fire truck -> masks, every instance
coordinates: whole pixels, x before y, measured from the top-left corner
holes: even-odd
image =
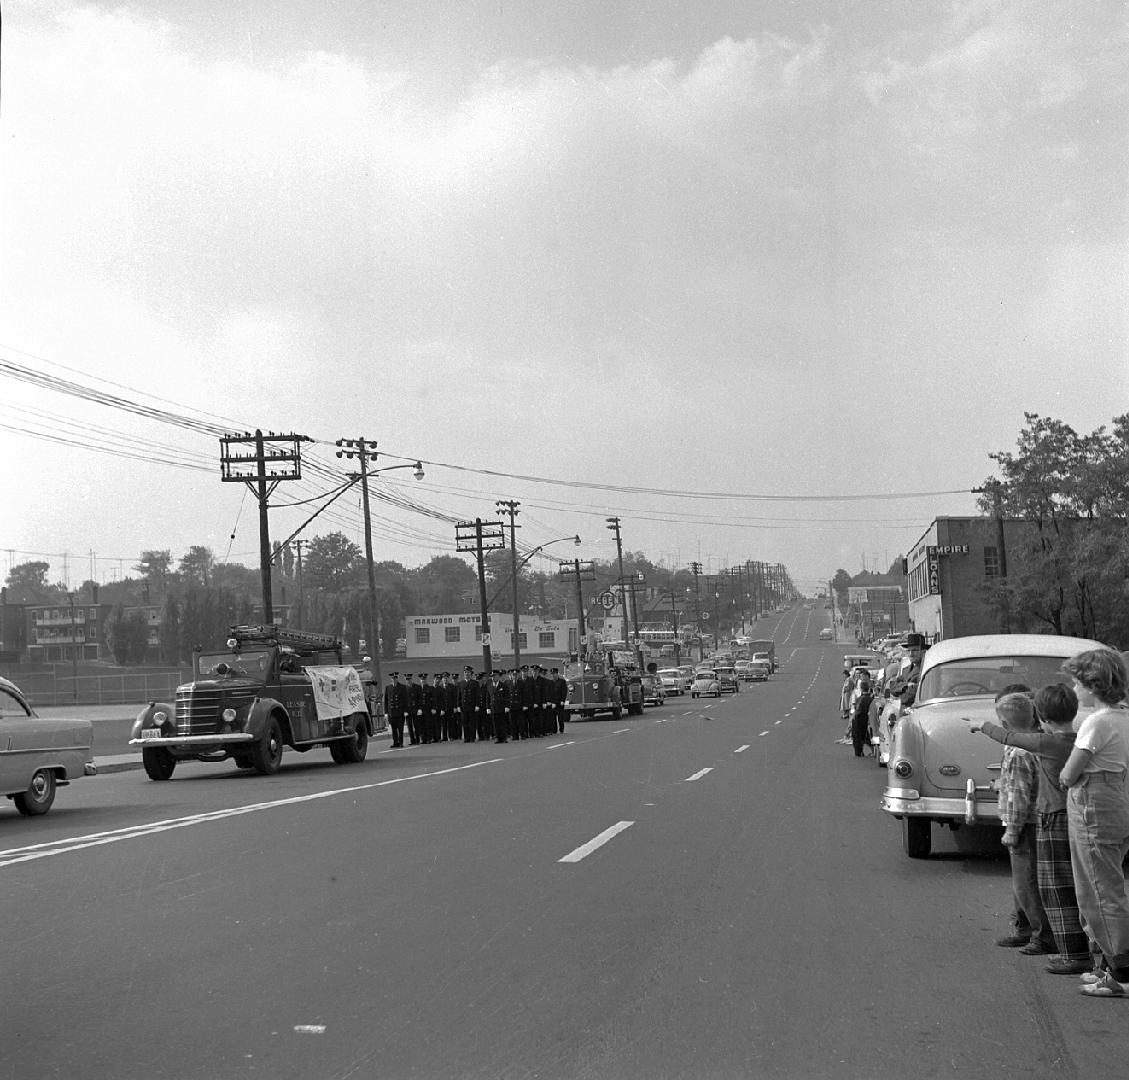
[[[596,653],[566,665],[565,675],[569,688],[569,695],[565,708],[571,717],[591,718],[597,714],[610,712],[614,719],[619,719],[625,711],[628,715],[642,715],[644,711],[644,694],[638,654],[621,642],[603,642]]]
[[[194,653],[194,680],[177,688],[174,703],[151,702],[134,721],[130,744],[141,747],[144,769],[151,780],[169,780],[180,760],[217,762],[232,758],[237,766],[269,776],[279,771],[285,746],[302,753],[324,745],[338,764],[360,762],[366,758],[369,739],[382,721],[379,711],[379,690],[370,673],[342,663],[342,641],[335,636],[303,632],[273,625],[231,627],[225,648]]]

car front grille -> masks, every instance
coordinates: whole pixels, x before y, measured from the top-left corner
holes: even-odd
[[[253,688],[233,688],[207,687],[190,687],[177,690],[175,706],[176,731],[178,735],[189,735],[212,734],[218,732],[223,709],[230,708],[238,709],[251,702],[257,695]]]

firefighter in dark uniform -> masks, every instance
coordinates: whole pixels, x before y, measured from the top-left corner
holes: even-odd
[[[513,730],[513,738],[518,739],[528,738],[529,732],[528,722],[532,701],[532,688],[528,679],[528,665],[522,665],[520,669],[515,669],[512,673],[514,678],[513,685],[513,695],[514,699],[512,708]]]
[[[429,681],[429,674],[425,672],[420,674],[423,713],[422,718],[422,725],[420,733],[421,742],[427,744],[437,741],[438,735],[437,727],[438,715],[438,709],[435,688]]]
[[[509,742],[512,695],[512,683],[502,680],[501,671],[493,671],[488,691],[491,707],[495,739],[497,743]]]
[[[433,688],[436,708],[435,741],[447,741],[446,688],[447,673],[436,673]]]
[[[409,697],[408,716],[407,720],[410,745],[417,745],[421,742],[424,715],[423,696],[423,687],[414,680],[414,674],[409,672],[406,676]]]
[[[456,672],[452,675],[448,676],[446,684],[446,701],[447,735],[454,742],[460,738],[462,726],[461,721],[461,694],[460,673]]]
[[[393,748],[402,748],[405,722],[409,705],[409,696],[408,687],[399,681],[399,672],[393,672],[389,674],[392,681],[384,688],[383,703],[385,713],[388,718],[391,731]]]
[[[541,665],[536,665],[535,670],[536,697],[538,702],[537,711],[539,734],[544,735],[555,733],[556,729],[555,716],[555,706],[552,683],[545,668]]]
[[[457,683],[459,697],[458,701],[463,742],[475,742],[481,722],[480,717],[480,685],[474,677],[473,669],[469,666],[464,669],[462,681]]]
[[[553,692],[554,710],[553,715],[558,733],[564,733],[567,716],[566,704],[569,696],[568,680],[561,675],[558,668],[552,668],[551,673],[551,679]]]
[[[476,678],[479,688],[479,699],[481,711],[479,716],[478,739],[484,741],[494,739],[494,722],[491,707],[491,679],[484,671],[476,673]]]

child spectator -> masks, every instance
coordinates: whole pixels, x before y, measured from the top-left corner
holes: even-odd
[[[997,941],[998,946],[1019,947],[1025,955],[1042,955],[1055,953],[1055,941],[1039,894],[1035,844],[1036,802],[1038,794],[1038,765],[1034,754],[1009,744],[1004,750],[999,781],[999,810],[1004,829],[1002,841],[1009,851],[1014,901],[1011,933]],[[1005,692],[996,701],[996,712],[1002,726],[1009,731],[1029,732],[1034,729],[1034,708],[1028,692]]]
[[[1070,852],[1065,791],[1057,779],[1074,746],[1075,736],[1072,725],[1079,704],[1073,689],[1063,684],[1052,684],[1039,691],[1035,698],[1035,711],[1043,732],[1021,732],[1008,729],[990,722],[970,727],[1005,745],[1017,746],[1036,755],[1039,771],[1036,807],[1038,818],[1035,834],[1038,890],[1059,954],[1048,962],[1046,969],[1053,974],[1081,974],[1091,969],[1089,942],[1080,922]]]
[[[1081,652],[1064,663],[1063,670],[1072,677],[1080,708],[1098,707],[1079,723],[1075,745],[1059,777],[1068,794],[1067,803],[1071,856],[1082,925],[1101,951],[1106,971],[1081,976],[1083,994],[1095,997],[1122,997],[1129,993],[1129,898],[1122,863],[1129,849],[1129,790],[1125,784],[1129,765],[1129,713],[1121,703],[1129,686],[1129,675],[1120,656],[1110,649],[1102,648]]]

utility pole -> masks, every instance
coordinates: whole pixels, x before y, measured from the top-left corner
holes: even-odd
[[[252,433],[220,437],[221,457],[221,482],[243,482],[256,496],[259,508],[260,564],[264,624],[272,624],[274,620],[271,578],[272,555],[268,521],[269,497],[282,480],[301,480],[300,443],[313,441],[305,435],[268,433],[265,437],[260,429]],[[239,453],[238,448],[254,445],[254,453]]]
[[[302,565],[302,544],[306,542],[300,538],[295,541],[296,551],[296,583],[298,595],[298,619],[297,623],[299,630],[304,629],[304,613],[303,590]]]
[[[582,663],[583,659],[587,652],[582,582],[595,580],[594,563],[590,560],[582,560],[576,557],[572,560],[559,562],[558,576],[563,579],[573,578],[576,584],[578,611],[578,627],[577,650],[578,662]]]
[[[674,638],[675,662],[676,667],[680,665],[681,659],[681,654],[678,621],[678,612],[675,599],[674,586],[674,579],[672,574],[670,584],[670,594],[672,613],[672,619]]]
[[[461,522],[456,525],[456,545],[459,552],[475,552],[478,570],[484,670],[489,675],[492,671],[491,642],[488,604],[485,577],[484,551],[500,549],[505,546],[504,530],[501,521],[483,522],[481,518],[477,518],[472,522]],[[518,643],[515,637],[515,650]]]
[[[377,693],[381,693],[382,677],[380,651],[379,622],[372,541],[370,506],[368,479],[369,475],[368,464],[370,457],[376,457],[375,445],[362,437],[357,439],[339,439],[334,442],[340,448],[336,452],[336,457],[359,460],[360,474],[350,474],[351,479],[361,478],[366,563],[368,583],[368,623],[366,636],[372,674]]]
[[[699,579],[702,572],[702,564],[699,562],[692,562],[690,568],[694,577],[695,593],[695,602],[697,625],[697,631],[699,640],[698,659],[700,664],[704,658],[703,647],[703,638],[701,622],[701,617],[699,583]]]
[[[624,574],[622,541],[619,516],[605,518],[608,523],[607,528],[615,534],[617,550],[621,603],[624,616],[624,626],[625,636],[629,644],[634,644],[637,634],[635,629],[631,626],[630,611],[627,600],[626,583]],[[632,585],[632,599],[634,596],[634,589]]]
[[[495,505],[500,514],[508,514],[510,535],[512,587],[512,620],[514,667],[520,669],[520,646],[519,642],[520,624],[518,604],[518,572],[516,542],[515,532],[517,527],[515,521],[520,503],[514,500],[498,500]]]

